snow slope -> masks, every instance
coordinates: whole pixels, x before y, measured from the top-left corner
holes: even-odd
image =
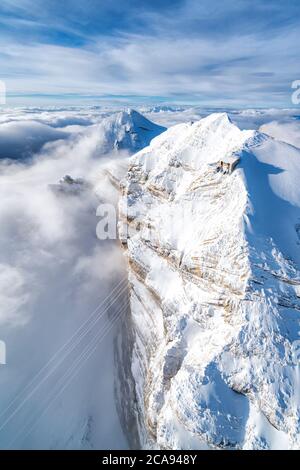
[[[300,121],[298,117],[296,118],[287,120],[286,122],[281,120],[269,122],[261,126],[259,130],[278,140],[285,142],[300,148]]]
[[[197,122],[176,125],[153,140],[149,146],[132,157],[127,177],[122,181],[123,195],[120,205],[120,238],[126,249],[128,259],[133,340],[131,358],[131,369],[134,391],[136,396],[139,436],[142,446],[166,448],[236,448],[253,449],[298,448],[300,443],[300,423],[299,364],[296,347],[299,336],[300,304],[300,150],[252,130],[240,131],[225,114],[213,114]],[[233,156],[240,159],[238,166],[231,174],[218,170],[218,162]]]

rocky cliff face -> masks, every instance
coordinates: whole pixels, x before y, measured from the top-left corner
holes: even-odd
[[[177,125],[155,138],[149,146],[132,157],[127,177],[122,181],[123,195],[120,204],[120,236],[128,259],[131,313],[132,343],[128,351],[138,419],[138,433],[141,445],[165,448],[280,448],[299,447],[300,416],[299,363],[297,358],[300,312],[300,228],[300,151],[253,131],[241,131],[230,122],[226,114],[214,114],[195,123]],[[220,162],[229,160],[239,162],[234,171],[225,171]]]

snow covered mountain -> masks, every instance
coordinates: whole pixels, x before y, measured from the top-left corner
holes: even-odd
[[[135,394],[138,439],[143,447],[175,448],[235,448],[252,449],[297,448],[300,444],[300,372],[299,368],[300,270],[300,150],[255,131],[240,131],[225,114],[213,114],[197,122],[176,125],[154,139],[149,146],[132,157],[127,177],[121,183],[123,194],[120,204],[120,237],[128,256],[131,316],[126,354],[130,354],[129,373],[124,385],[125,403],[128,390]],[[131,133],[123,135],[124,139],[131,139]]]
[[[92,133],[97,147],[96,152],[99,151],[101,155],[108,153],[114,150],[122,150],[134,153],[149,145],[151,140],[166,130],[164,127],[155,124],[136,111],[129,108],[128,110],[115,113],[103,119],[100,124],[98,124],[87,130],[87,136],[89,140]]]

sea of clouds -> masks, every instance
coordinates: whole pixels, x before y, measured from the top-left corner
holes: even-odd
[[[101,130],[97,128],[97,121],[102,117],[101,113],[86,112],[21,110],[1,114],[0,136],[0,339],[6,342],[7,364],[0,369],[0,446],[4,448],[64,448],[97,447],[110,448],[127,446],[114,404],[114,359],[113,342],[122,310],[126,312],[124,282],[126,276],[124,259],[116,241],[99,241],[96,235],[97,218],[96,209],[101,201],[115,202],[116,194],[102,171],[112,164],[121,166],[127,158],[126,154],[117,155],[113,153],[103,156],[98,146]],[[85,179],[86,185],[76,194],[65,192],[64,185],[58,182],[66,175]]]

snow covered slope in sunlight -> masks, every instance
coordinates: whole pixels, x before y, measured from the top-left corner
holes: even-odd
[[[153,140],[149,146],[132,157],[127,177],[122,181],[123,195],[120,205],[120,238],[127,251],[133,336],[131,367],[136,397],[140,439],[143,446],[167,448],[297,448],[300,444],[300,374],[297,350],[300,328],[300,150],[254,131],[240,131],[225,114],[214,114],[194,123],[176,125]]]
[[[299,118],[295,119],[291,120],[291,119],[286,122],[284,120],[274,121],[267,123],[261,126],[259,130],[278,140],[288,143],[299,148],[300,148],[300,122]]]

